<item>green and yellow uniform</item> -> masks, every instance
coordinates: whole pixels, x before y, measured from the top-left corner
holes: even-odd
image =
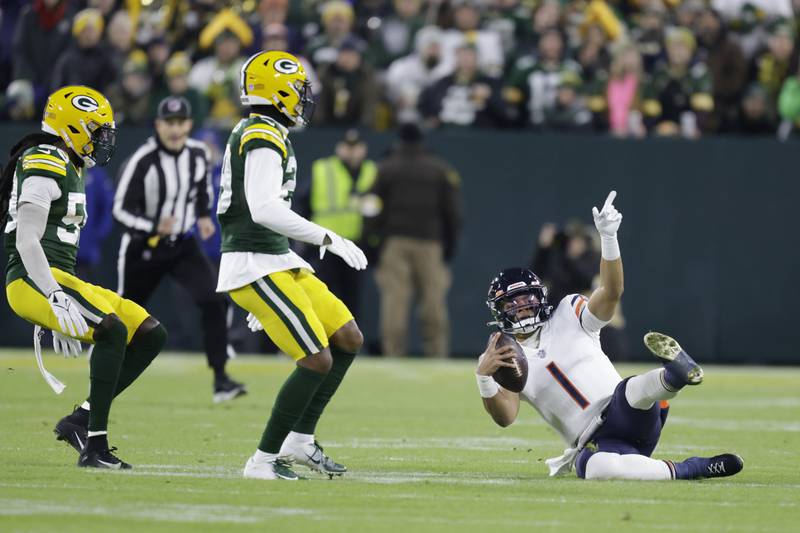
[[[714,103],[712,95],[712,82],[710,74],[706,66],[700,62],[685,70],[677,70],[664,63],[657,66],[653,74],[644,88],[644,99],[642,108],[646,123],[651,127],[663,122],[671,122],[680,125],[682,113],[689,111],[695,113],[699,118],[712,112],[714,108]]]
[[[529,56],[524,56],[517,61],[511,71],[506,82],[504,97],[510,104],[527,107],[529,123],[535,127],[543,125],[546,121],[547,113],[553,109],[556,103],[558,91],[565,79],[572,77],[580,78],[580,66],[572,60],[566,60],[550,64],[537,61]]]
[[[128,329],[128,343],[141,323],[149,316],[147,312],[136,303],[122,298],[110,290],[84,282],[75,276],[75,265],[81,229],[87,220],[84,180],[80,170],[70,161],[66,153],[52,145],[41,144],[25,150],[17,161],[10,200],[9,217],[5,230],[5,247],[9,258],[6,273],[6,292],[9,305],[16,314],[28,321],[54,331],[61,331],[47,299],[29,278],[16,247],[17,222],[16,215],[19,196],[25,180],[35,176],[53,179],[61,194],[51,202],[44,234],[40,242],[55,280],[80,308],[90,327],[89,332],[79,339],[85,342],[93,342],[94,327],[108,314],[116,314]]]
[[[270,117],[253,114],[239,122],[230,135],[226,148],[223,164],[218,215],[222,232],[222,255],[218,291],[226,291],[237,304],[255,316],[278,348],[296,360],[318,352],[327,347],[329,337],[353,318],[349,310],[313,273],[313,269],[290,249],[287,237],[253,221],[245,190],[245,168],[247,156],[255,150],[265,148],[276,152],[281,159],[282,177],[277,198],[290,205],[295,188],[297,164],[287,130]],[[250,179],[266,179],[262,176],[251,176]]]

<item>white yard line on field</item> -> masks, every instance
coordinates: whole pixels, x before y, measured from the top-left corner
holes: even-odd
[[[514,448],[526,450],[535,447],[540,449],[544,447],[551,448],[557,441],[540,440],[506,437],[478,437],[455,436],[443,438],[357,438],[349,440],[324,442],[326,446],[332,448],[336,447],[362,449],[445,449],[483,451],[491,451],[506,450]]]
[[[703,419],[689,418],[670,415],[667,419],[666,427],[670,427],[670,424],[684,426],[700,428],[707,430],[732,431],[767,432],[800,432],[800,422],[789,422],[781,420],[771,420],[767,419],[740,421],[729,420]]]
[[[138,505],[113,505],[106,507],[93,507],[86,505],[61,504],[48,501],[0,498],[0,516],[76,515],[112,517],[118,519],[126,519],[171,522],[206,523],[256,523],[278,516],[310,515],[312,511],[308,509],[296,508],[279,508],[240,506],[216,504],[148,504],[145,509]]]

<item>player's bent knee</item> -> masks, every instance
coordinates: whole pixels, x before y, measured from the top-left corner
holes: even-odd
[[[139,326],[133,336],[131,342],[135,342],[140,338],[146,335],[150,338],[157,339],[159,340],[162,347],[166,342],[168,334],[166,329],[158,320],[151,316],[148,316]]]
[[[585,479],[590,480],[605,480],[618,478],[622,477],[622,466],[619,454],[606,452],[597,452],[591,456],[586,464],[585,471]]]
[[[165,327],[157,320],[150,315],[141,324],[134,334],[131,340],[131,344],[142,342],[146,342],[156,354],[160,352],[166,344],[168,337],[168,333]]]
[[[351,320],[341,327],[332,335],[330,340],[331,344],[344,351],[350,353],[355,353],[359,351],[364,342],[364,336],[354,320]]]
[[[123,347],[126,343],[128,331],[124,323],[120,320],[118,316],[114,314],[110,314],[105,316],[101,322],[95,328],[93,338],[96,342],[106,342],[121,343]]]
[[[315,354],[309,355],[297,361],[297,365],[301,366],[308,369],[321,374],[328,374],[332,368],[333,360],[329,349],[326,348]]]

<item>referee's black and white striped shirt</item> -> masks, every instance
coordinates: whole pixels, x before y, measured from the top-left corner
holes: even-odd
[[[197,218],[209,216],[213,198],[208,150],[202,142],[190,138],[179,153],[169,151],[152,136],[130,157],[124,165],[116,192],[113,209],[113,217],[125,227],[127,233],[152,235],[156,234],[159,222],[163,217],[172,216],[176,219],[171,237],[176,238],[192,230]]]

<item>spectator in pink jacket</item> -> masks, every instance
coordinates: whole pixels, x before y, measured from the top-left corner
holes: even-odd
[[[609,113],[609,124],[611,133],[615,136],[622,137],[643,137],[646,133],[639,110],[640,90],[643,76],[642,57],[635,45],[631,43],[627,43],[618,47],[615,51],[610,70],[610,74],[607,89],[607,98]]]

